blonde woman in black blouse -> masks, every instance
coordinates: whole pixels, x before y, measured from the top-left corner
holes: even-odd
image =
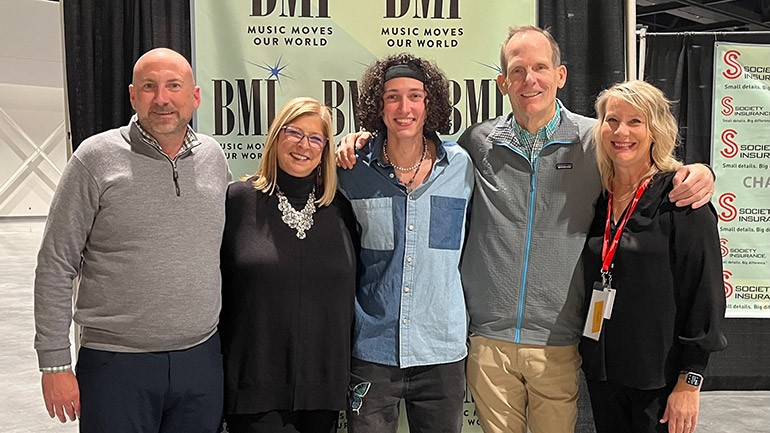
[[[600,94],[596,106],[599,121],[594,130],[597,159],[605,191],[598,200],[595,215],[583,255],[588,321],[580,348],[598,433],[649,432],[688,433],[694,431],[698,419],[700,386],[710,353],[725,348],[726,340],[721,330],[725,308],[721,258],[715,209],[710,204],[701,208],[677,207],[667,199],[675,170],[681,165],[673,156],[677,138],[677,125],[662,91],[643,81],[630,81],[612,86]]]
[[[335,431],[340,410],[345,409],[350,367],[350,341],[355,291],[357,234],[354,216],[347,200],[336,192],[337,184],[330,115],[327,108],[311,98],[297,98],[288,102],[278,114],[270,127],[260,168],[252,177],[229,186],[226,203],[226,220],[221,253],[223,303],[220,324],[225,373],[225,415],[230,433],[286,432],[327,433]]]

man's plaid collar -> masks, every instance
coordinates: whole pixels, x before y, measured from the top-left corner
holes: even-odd
[[[488,137],[494,142],[510,144],[519,148],[523,147],[520,137],[516,132],[515,128],[519,128],[531,136],[528,132],[519,126],[516,122],[512,112],[508,116],[497,124]],[[550,121],[538,131],[538,135],[542,131],[545,135],[545,142],[551,139],[561,124],[561,119],[562,105],[558,98],[556,101],[556,113]]]
[[[157,140],[142,127],[138,120],[138,116],[134,114],[131,120],[136,126],[141,135],[144,142],[162,151],[161,147]],[[184,152],[194,147],[194,143],[198,141],[197,137],[192,129],[188,124],[187,126],[182,146],[179,152],[180,153]]]
[[[561,114],[561,107],[559,102],[557,100],[555,113],[548,123],[539,129],[534,135],[521,126],[512,118],[511,124],[516,135],[521,143],[531,143],[537,141],[541,143],[544,143],[551,139],[560,124]]]

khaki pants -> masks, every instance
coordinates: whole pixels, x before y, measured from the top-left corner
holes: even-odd
[[[480,423],[485,433],[527,433],[527,427],[534,433],[574,433],[577,418],[578,374],[580,359],[577,346],[548,346],[526,345],[495,340],[473,335],[470,339],[470,350],[467,362],[467,381],[475,401]]]

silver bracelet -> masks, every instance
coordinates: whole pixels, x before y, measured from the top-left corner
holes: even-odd
[[[39,371],[43,373],[58,373],[67,372],[72,370],[71,365],[72,364],[67,364],[65,365],[50,367],[41,367],[40,366]]]

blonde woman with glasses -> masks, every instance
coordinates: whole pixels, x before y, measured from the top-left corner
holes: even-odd
[[[254,175],[229,186],[226,203],[226,221],[221,252],[223,287],[223,305],[220,322],[225,374],[225,417],[231,433],[283,432],[326,433],[335,431],[340,410],[345,408],[350,366],[350,341],[355,291],[357,235],[355,219],[348,201],[336,192],[337,182],[330,113],[327,108],[311,98],[295,98],[283,107],[270,127],[260,168]]]

